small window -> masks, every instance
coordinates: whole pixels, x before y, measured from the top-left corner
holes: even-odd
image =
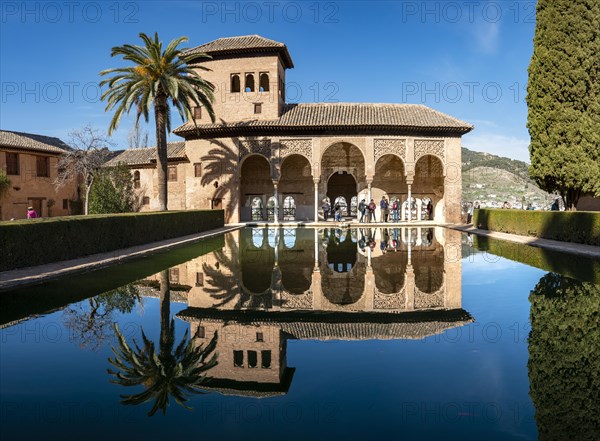
[[[202,175],[202,164],[200,163],[194,163],[194,169],[195,177],[201,177]]]
[[[263,332],[257,332],[256,335],[256,341],[259,342],[264,342],[264,336]]]
[[[169,271],[169,279],[171,283],[175,284],[179,284],[179,268],[171,268]]]
[[[68,199],[63,199],[63,203],[62,204],[63,210],[68,210]]]
[[[239,74],[232,74],[231,77],[231,83],[230,90],[231,88],[231,93],[239,93],[240,91],[240,78]]]
[[[15,153],[10,153],[6,152],[6,174],[9,175],[19,175],[20,173],[19,160],[19,154]]]
[[[135,171],[134,174],[133,182],[134,184],[134,188],[139,189],[141,186],[140,176],[140,172],[139,171]]]
[[[204,285],[204,274],[201,272],[196,272],[196,286],[199,287]]]
[[[39,156],[38,156],[36,160],[37,176],[40,177],[49,177],[49,157]]]
[[[261,114],[262,112],[262,103],[255,103],[254,106],[254,113],[257,114]]]
[[[244,363],[244,355],[243,351],[239,350],[234,350],[233,353],[234,367],[243,367]]]
[[[285,101],[285,85],[282,79],[280,79],[279,82],[279,95],[280,95],[282,100]]]
[[[262,92],[268,92],[269,90],[269,77],[268,73],[260,73],[259,82],[259,91]]]
[[[246,74],[245,79],[245,92],[254,92],[255,90],[254,75],[252,74]]]
[[[201,119],[202,117],[202,108],[201,106],[197,106],[195,107],[194,108],[194,119]]]
[[[142,205],[149,205],[150,203],[150,198],[148,196],[144,196],[142,200]]]
[[[198,326],[197,333],[196,332],[196,337],[201,338],[205,338],[205,327],[203,326]]]
[[[249,352],[248,350],[248,367],[252,368],[256,368],[258,365],[258,361],[257,352],[255,351],[250,350]]]
[[[172,182],[176,182],[177,180],[177,166],[168,166],[168,181]]]
[[[267,369],[271,368],[271,359],[272,359],[270,350],[265,350],[261,351],[261,367]]]

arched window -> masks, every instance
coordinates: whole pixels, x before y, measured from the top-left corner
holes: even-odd
[[[268,199],[267,204],[267,220],[270,221],[274,221],[276,216],[278,217],[278,212],[277,201],[274,196],[272,196]]]
[[[240,79],[239,74],[232,74],[231,77],[231,86],[230,84],[231,93],[239,93],[240,91]]]
[[[296,206],[294,198],[291,196],[286,196],[283,202],[283,219],[286,220],[294,220],[295,216]]]
[[[264,241],[264,229],[262,228],[253,228],[252,231],[252,241],[253,245],[257,248],[262,248]]]
[[[140,172],[135,170],[133,179],[134,185],[134,189],[135,187],[137,189],[141,187],[140,178]]]
[[[268,73],[262,73],[260,74],[259,83],[259,91],[262,92],[268,92],[269,90],[269,78]]]
[[[251,203],[251,219],[254,220],[263,220],[263,203],[262,198],[258,197],[254,197]]]
[[[245,79],[245,91],[248,92],[254,92],[255,90],[254,75],[252,74],[246,74]]]
[[[340,197],[337,197],[334,203],[334,210],[336,205],[340,205],[339,206],[341,212],[341,215],[347,215],[348,211],[347,201],[346,200],[343,196],[338,196]]]
[[[353,196],[351,199],[350,210],[350,215],[355,217],[357,215],[358,207],[358,198],[357,196]]]

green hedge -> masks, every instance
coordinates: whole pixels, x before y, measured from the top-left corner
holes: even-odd
[[[501,209],[480,209],[474,211],[473,224],[478,228],[495,231],[555,240],[600,246],[600,212],[586,212],[576,211],[572,212]]]
[[[0,271],[61,261],[98,253],[107,252],[138,245],[202,232],[224,226],[224,210],[207,210],[205,211],[178,211],[59,217],[7,222],[0,222]]]
[[[577,255],[563,253],[538,247],[496,239],[484,236],[474,235],[474,244],[477,250],[483,251],[511,260],[516,261],[548,271],[586,282],[600,284],[600,260],[593,259]],[[467,249],[466,257],[472,252],[472,249]],[[485,259],[492,262],[495,260],[489,257]]]

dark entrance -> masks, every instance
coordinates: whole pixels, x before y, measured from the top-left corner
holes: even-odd
[[[342,212],[343,216],[350,216],[350,204],[353,197],[357,196],[357,183],[354,177],[350,174],[344,171],[334,173],[329,179],[327,186],[327,196],[331,202],[332,206],[335,206],[335,201],[342,197],[346,202],[345,207],[342,203]]]

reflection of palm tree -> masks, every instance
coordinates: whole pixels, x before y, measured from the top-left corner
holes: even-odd
[[[208,286],[203,290],[211,295],[212,298],[220,302],[214,306],[218,307],[225,306],[239,296],[240,292],[240,285],[239,281],[241,276],[239,257],[239,247],[234,239],[233,235],[226,235],[226,247],[213,253],[219,265],[217,269],[207,263],[203,263],[203,270],[206,276],[206,283]],[[224,250],[228,250],[227,254]]]
[[[127,405],[137,405],[153,400],[155,401],[148,415],[153,416],[159,408],[165,415],[170,396],[179,404],[188,409],[187,405],[188,395],[202,393],[200,389],[206,377],[202,374],[217,364],[217,353],[210,356],[216,347],[217,332],[207,346],[195,346],[186,331],[184,337],[174,350],[175,328],[174,320],[170,316],[170,297],[168,277],[168,271],[164,271],[159,274],[160,290],[160,305],[161,329],[158,355],[156,352],[154,343],[148,339],[142,329],[142,348],[133,340],[134,348],[130,347],[115,323],[115,330],[119,343],[118,349],[112,348],[115,357],[107,359],[118,371],[108,369],[108,373],[115,377],[111,382],[125,386],[144,385],[144,391],[131,395],[121,395],[121,403]]]
[[[239,245],[234,239],[233,234],[226,237],[226,247],[213,253],[219,265],[216,267],[203,262],[203,271],[206,276],[206,286],[203,290],[218,302],[213,306],[218,308],[230,305],[235,309],[245,308],[258,309],[268,309],[272,308],[273,298],[273,290],[280,283],[281,275],[277,275],[278,268],[273,270],[272,280],[269,288],[262,293],[256,293],[248,292],[241,282],[242,276]]]

